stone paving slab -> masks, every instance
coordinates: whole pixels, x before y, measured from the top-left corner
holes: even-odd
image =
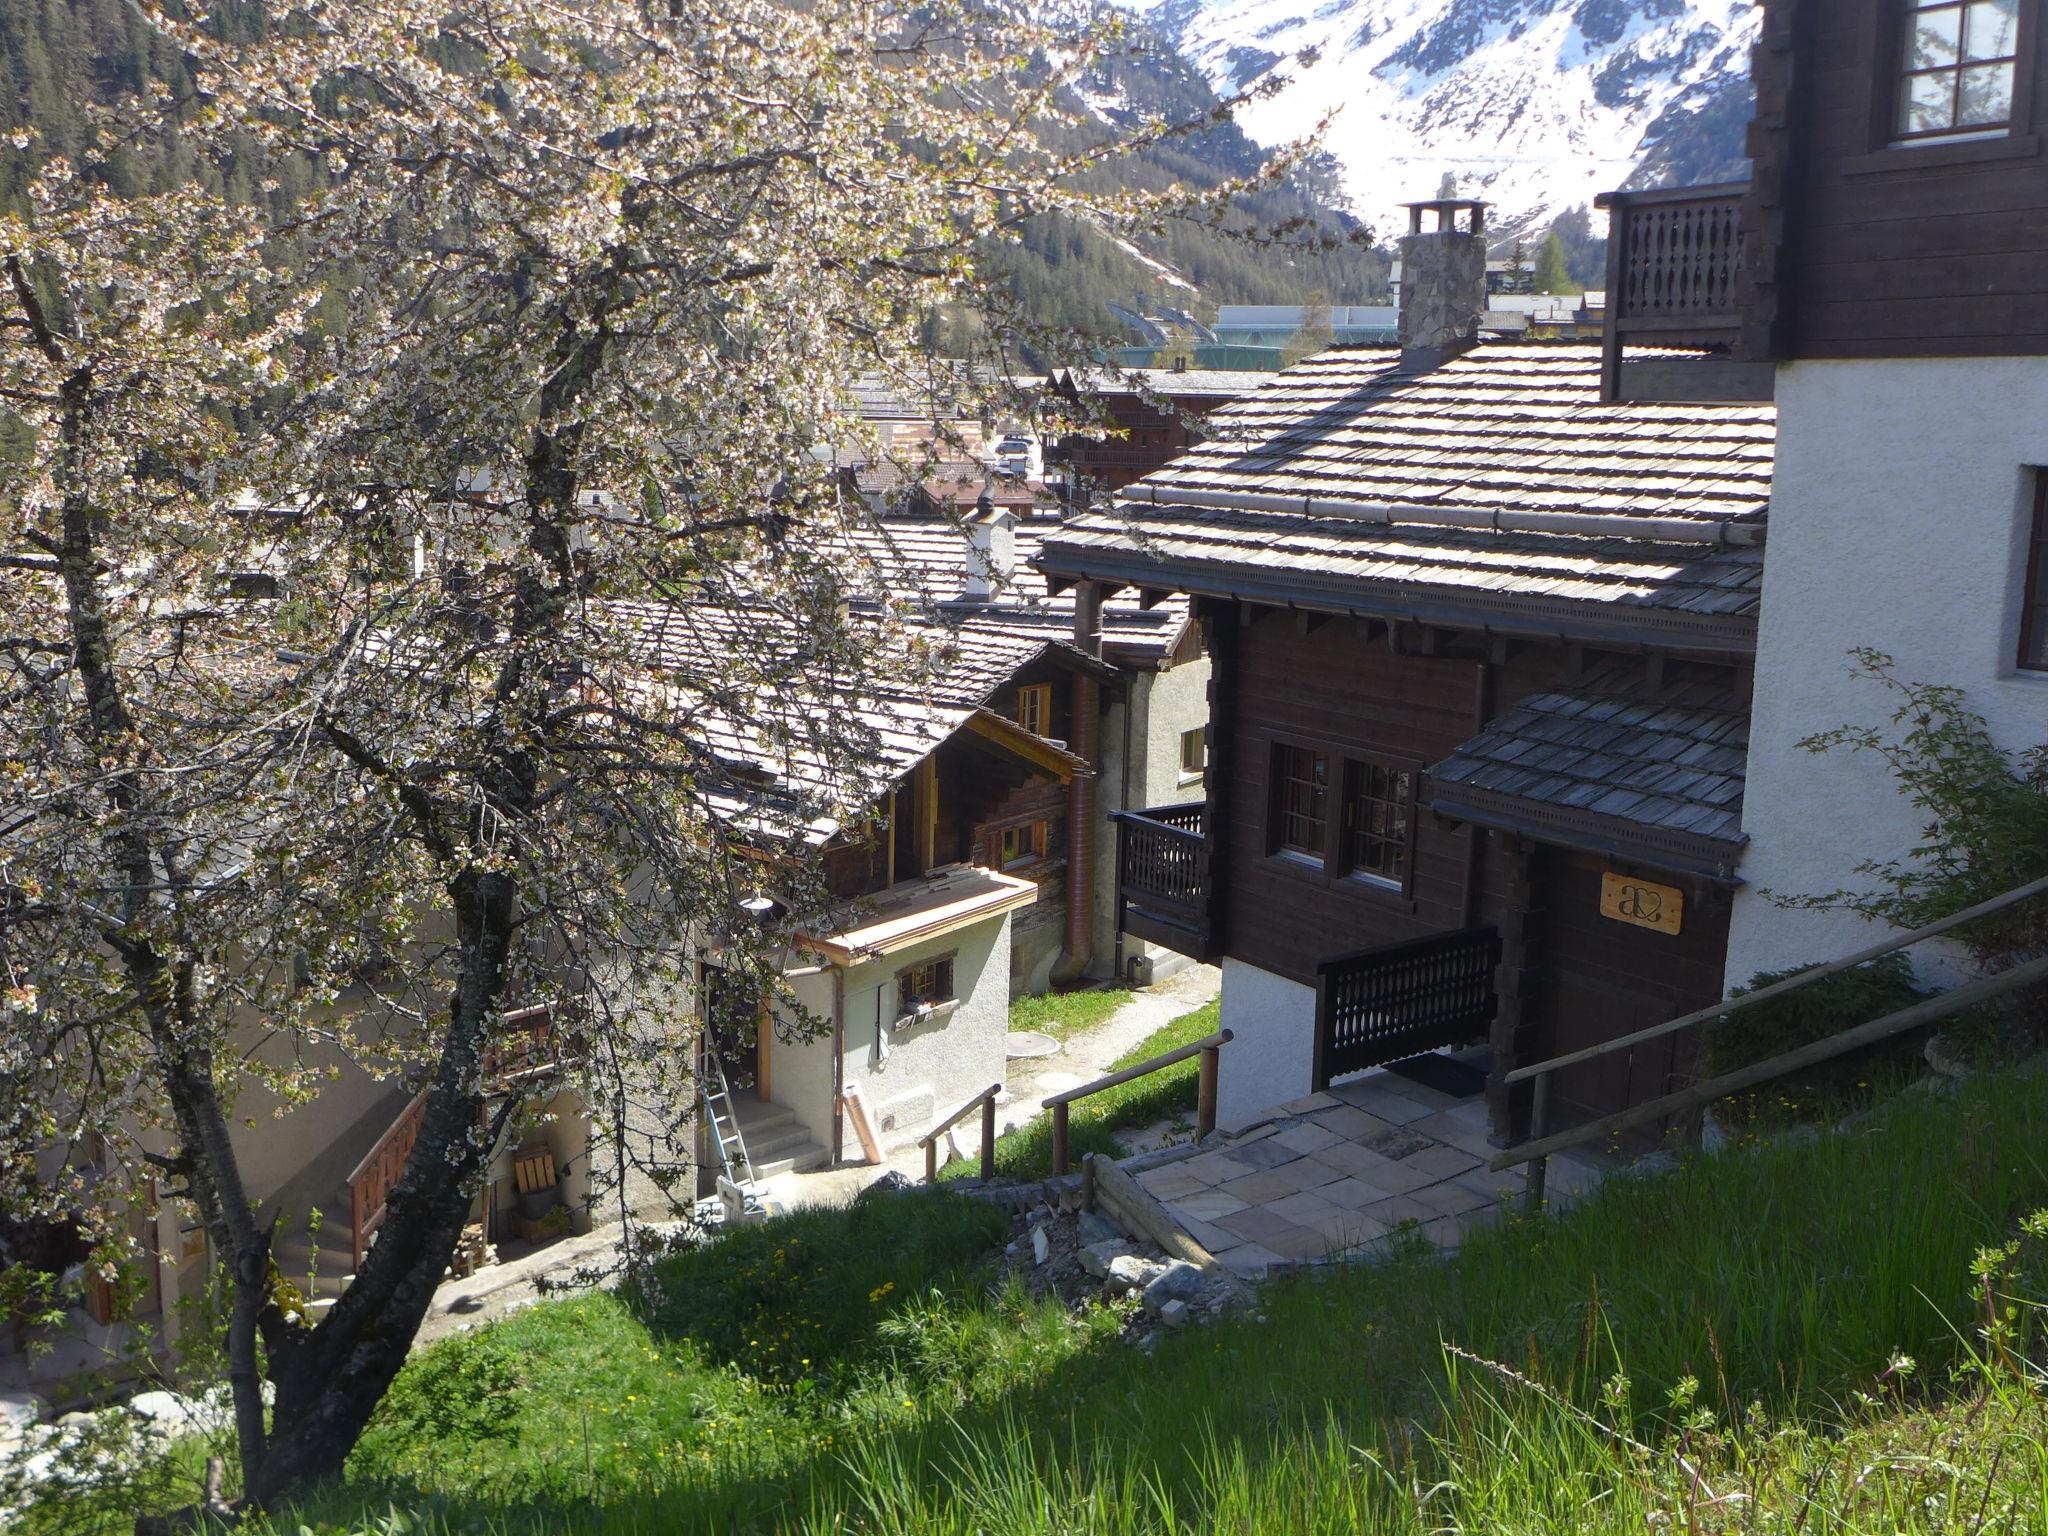
[[[1199,1156],[1137,1176],[1183,1227],[1234,1273],[1257,1278],[1276,1266],[1314,1262],[1367,1247],[1408,1222],[1444,1251],[1455,1251],[1467,1233],[1500,1218],[1525,1189],[1521,1170],[1491,1171],[1486,1105],[1478,1094],[1462,1099],[1387,1072],[1375,1072],[1286,1104],[1260,1127]],[[1571,1199],[1597,1184],[1604,1170],[1597,1160],[1566,1154],[1550,1159],[1548,1192],[1558,1199]]]

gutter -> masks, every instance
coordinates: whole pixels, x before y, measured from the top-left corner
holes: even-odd
[[[1434,504],[1396,503],[1300,495],[1163,487],[1142,483],[1125,488],[1119,499],[1163,506],[1294,513],[1319,517],[1334,517],[1387,526],[1414,524],[1509,533],[1554,533],[1632,538],[1642,541],[1756,548],[1765,542],[1765,524],[1754,522],[1573,512],[1549,513],[1464,508]]]

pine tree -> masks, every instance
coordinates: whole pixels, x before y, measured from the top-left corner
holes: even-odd
[[[1573,283],[1568,268],[1563,244],[1558,234],[1553,230],[1546,238],[1539,252],[1536,265],[1535,291],[1548,294],[1567,294],[1581,292],[1579,286]]]

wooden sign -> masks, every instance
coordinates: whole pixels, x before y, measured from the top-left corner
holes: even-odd
[[[1681,890],[1609,871],[1603,874],[1600,908],[1601,915],[1617,921],[1672,935],[1681,932],[1683,913],[1683,894]]]

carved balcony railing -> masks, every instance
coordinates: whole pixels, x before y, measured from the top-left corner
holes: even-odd
[[[1747,182],[1666,190],[1606,193],[1597,202],[1610,213],[1603,392],[1607,399],[1769,399],[1770,360],[1744,357],[1741,344],[1759,320],[1744,278],[1749,238],[1744,219]],[[1698,360],[1630,359],[1629,348],[1694,348],[1713,355]]]
[[[1200,960],[1208,960],[1211,937],[1210,907],[1212,895],[1208,841],[1202,829],[1205,807],[1201,802],[1115,813],[1111,820],[1118,826],[1117,871],[1121,931]]]
[[[1372,949],[1324,962],[1319,968],[1314,1083],[1319,1090],[1336,1076],[1399,1060],[1485,1034],[1496,1011],[1496,971],[1502,950],[1498,931],[1489,927],[1456,931]]]

